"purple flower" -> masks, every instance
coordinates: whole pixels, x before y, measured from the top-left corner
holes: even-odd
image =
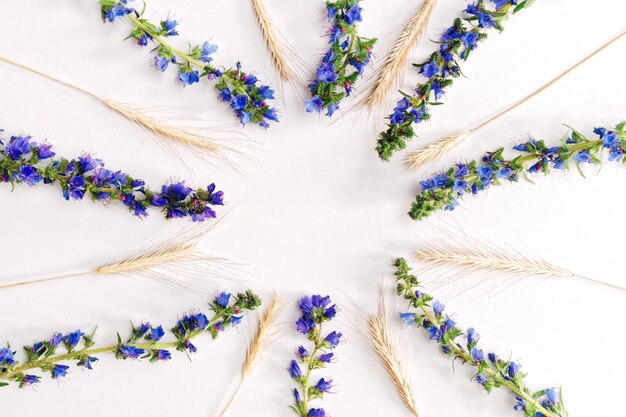
[[[157,328],[153,327],[150,332],[150,339],[156,342],[157,341],[161,339],[164,335],[164,331],[162,326],[160,324]]]
[[[81,338],[84,334],[81,330],[77,330],[73,332],[68,334],[63,337],[63,342],[67,349],[70,350],[77,346],[78,343],[80,342]]]
[[[321,392],[325,393],[329,391],[332,387],[332,380],[326,380],[323,378],[321,378],[316,385],[315,388]]]
[[[470,353],[472,357],[476,362],[480,362],[484,361],[484,354],[482,350],[475,347],[471,349]]]
[[[160,349],[159,349],[156,356],[157,360],[170,360],[171,358],[171,354],[168,350]]]
[[[15,364],[15,362],[12,350],[8,347],[4,348],[0,348],[0,364],[6,365],[10,366]]]
[[[131,345],[121,345],[118,349],[118,356],[123,359],[136,359],[145,353],[145,350]]]
[[[35,375],[25,375],[22,380],[21,383],[23,386],[32,386],[30,385],[36,384],[40,382],[40,377]]]
[[[305,105],[307,113],[308,112],[321,112],[324,103],[323,102],[319,96],[315,95],[309,100],[305,101]]]
[[[520,372],[520,365],[516,364],[516,363],[511,361],[508,366],[507,371],[509,377],[511,378],[515,378]]]
[[[167,69],[168,66],[170,61],[166,58],[162,56],[155,56],[153,61],[154,65],[155,68],[163,72]]]
[[[42,180],[42,176],[38,173],[36,168],[31,165],[22,165],[19,170],[18,174],[16,176],[16,180],[27,183],[30,186],[34,186]]]
[[[327,353],[320,355],[319,360],[320,362],[325,363],[330,363],[334,355],[331,351],[330,353]]]
[[[326,413],[325,413],[324,409],[317,409],[311,408],[313,409],[310,409],[307,415],[309,417],[326,417]]]
[[[329,343],[331,349],[336,347],[338,344],[343,333],[339,333],[334,331],[330,333],[324,338],[325,341]]]
[[[362,8],[355,4],[356,5],[353,5],[346,11],[344,19],[345,20],[347,24],[351,25],[357,22],[362,20],[362,16],[361,15]]]
[[[40,160],[43,160],[48,159],[56,155],[52,150],[52,145],[45,143],[43,143],[37,147],[37,153],[39,157]]]
[[[322,82],[331,83],[335,83],[338,79],[338,74],[334,70],[333,64],[323,64],[317,71],[317,79]]]
[[[289,373],[292,378],[300,378],[302,375],[301,370],[298,364],[294,359],[290,363],[289,369]]]
[[[222,292],[216,297],[215,301],[218,305],[224,308],[228,306],[230,301],[231,295],[230,293]]]
[[[307,334],[314,326],[313,320],[307,317],[302,317],[296,321],[296,330],[301,333],[303,334]]]
[[[422,68],[421,72],[424,76],[428,78],[432,78],[438,74],[440,69],[438,65],[435,61],[429,61],[429,62],[425,64]]]
[[[394,112],[390,118],[390,123],[394,125],[403,123],[405,119],[405,113],[401,111],[394,111]]]
[[[89,370],[93,369],[91,364],[99,360],[98,358],[89,356],[84,356],[86,357],[81,358],[77,364],[79,366],[85,369],[89,369]]]
[[[445,307],[445,305],[438,300],[435,300],[432,306],[434,313],[438,315],[442,313],[444,311]]]
[[[416,321],[416,317],[417,317],[415,313],[400,313],[400,319],[404,321],[406,325],[411,325],[415,323]]]
[[[30,153],[30,136],[13,136],[5,147],[4,151],[5,155],[11,159],[16,160],[20,159],[23,156]]]
[[[309,353],[303,346],[299,346],[297,353],[300,358],[303,359],[307,358],[309,357]]]
[[[55,364],[54,367],[51,372],[53,380],[54,379],[58,379],[67,375],[67,372],[69,368],[69,366],[57,364]]]

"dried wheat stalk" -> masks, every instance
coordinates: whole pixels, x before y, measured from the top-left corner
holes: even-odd
[[[371,92],[362,103],[370,109],[381,104],[391,89],[393,85],[397,83],[402,72],[406,67],[411,52],[416,44],[418,44],[427,26],[433,11],[437,3],[437,0],[425,0],[422,5],[408,22],[402,32],[396,39],[391,50],[387,55],[384,61],[372,88]]]
[[[252,0],[253,8],[264,38],[269,50],[274,64],[281,78],[288,81],[294,79],[294,73],[287,63],[287,59],[283,52],[285,49],[274,29],[272,21],[268,13],[263,0]]]
[[[370,340],[375,353],[379,358],[397,390],[404,404],[414,417],[419,417],[413,394],[413,389],[403,369],[402,363],[397,355],[395,346],[388,334],[386,326],[386,320],[383,309],[382,314],[380,310],[378,315],[371,315],[368,321],[369,325]]]

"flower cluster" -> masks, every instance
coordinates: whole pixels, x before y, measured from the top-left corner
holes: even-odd
[[[426,180],[420,182],[421,190],[408,213],[414,220],[422,220],[438,210],[453,210],[458,204],[458,199],[465,194],[475,194],[494,185],[500,185],[503,181],[516,182],[524,172],[549,174],[552,170],[567,170],[572,162],[577,166],[588,163],[599,164],[601,160],[597,155],[601,149],[607,149],[609,153],[609,161],[625,161],[626,138],[625,123],[621,122],[614,130],[603,128],[596,128],[593,132],[600,137],[596,140],[589,140],[580,133],[574,130],[564,138],[560,146],[547,147],[543,140],[532,140],[516,145],[513,149],[525,153],[509,161],[502,156],[504,148],[500,148],[493,152],[487,152],[480,161],[472,161],[468,163],[458,163],[445,172],[441,172]]]
[[[430,340],[437,343],[445,354],[477,368],[473,379],[489,393],[493,388],[506,387],[516,395],[516,402],[514,409],[523,412],[525,417],[566,417],[567,413],[562,400],[560,389],[552,388],[533,392],[528,389],[524,380],[526,374],[522,372],[519,363],[503,359],[494,353],[486,353],[479,345],[479,333],[471,327],[464,333],[450,316],[444,313],[445,309],[444,304],[419,290],[419,282],[404,259],[400,258],[395,261],[397,286],[397,294],[404,297],[412,308],[417,309],[417,312],[401,313],[400,318],[408,325],[414,325],[424,328],[428,333]]]
[[[443,32],[438,43],[439,47],[429,58],[426,62],[414,65],[420,69],[420,74],[427,80],[417,85],[415,93],[411,95],[403,93],[404,97],[399,101],[390,116],[387,130],[380,133],[376,149],[380,158],[385,161],[389,160],[394,152],[404,149],[407,141],[415,135],[413,124],[430,119],[429,106],[440,104],[440,100],[446,89],[453,84],[453,79],[461,75],[459,62],[467,60],[473,50],[477,48],[479,42],[487,38],[486,30],[493,28],[502,31],[502,21],[507,19],[511,14],[531,5],[535,0],[526,0],[519,3],[515,0],[490,0],[494,7],[487,8],[484,0],[478,0],[463,10],[467,17],[455,19],[454,24]]]
[[[29,373],[36,369],[49,374],[53,380],[67,376],[70,367],[58,362],[76,361],[76,366],[83,369],[92,369],[92,365],[99,359],[94,355],[107,352],[113,353],[117,359],[147,359],[151,362],[167,361],[171,359],[171,348],[193,354],[197,348],[189,341],[202,333],[209,333],[214,340],[221,331],[240,323],[243,313],[256,309],[261,303],[260,299],[249,290],[236,296],[223,292],[218,295],[210,305],[213,316],[209,319],[204,313],[189,313],[182,316],[171,331],[176,341],[162,342],[165,332],[162,325],[155,325],[145,322],[137,326],[133,325],[130,337],[124,342],[118,334],[117,344],[93,349],[95,330],[89,334],[76,330],[67,334],[55,333],[52,338],[23,347],[25,359],[21,364],[15,358],[16,353],[9,346],[0,349],[0,387],[15,381],[21,389],[39,382],[43,377]]]
[[[148,215],[147,209],[151,207],[159,207],[167,219],[190,216],[194,222],[216,217],[216,213],[211,206],[223,205],[223,192],[216,190],[215,184],[211,184],[205,189],[198,189],[194,191],[183,182],[174,183],[162,186],[161,192],[154,192],[147,188],[142,180],[133,178],[127,174],[120,171],[112,171],[104,168],[104,162],[88,154],[84,154],[75,159],[56,158],[51,146],[46,143],[38,144],[29,136],[12,136],[9,140],[4,142],[0,138],[0,182],[9,182],[13,185],[18,184],[27,184],[31,187],[41,183],[48,184],[58,183],[66,200],[81,200],[87,195],[94,201],[100,201],[106,204],[112,201],[120,201],[135,215],[140,217]]]
[[[349,96],[356,81],[363,73],[365,66],[370,62],[372,49],[377,39],[368,39],[358,36],[357,25],[362,19],[361,15],[362,9],[359,5],[360,0],[337,0],[326,2],[327,7],[328,19],[333,21],[333,25],[328,32],[330,47],[323,58],[315,79],[309,86],[312,95],[311,99],[304,102],[307,112],[321,112],[324,108],[329,118],[339,107],[339,103],[344,97]]]
[[[243,72],[239,61],[234,69],[216,66],[212,64],[213,59],[211,55],[217,51],[217,46],[207,42],[201,44],[189,45],[187,52],[183,52],[170,44],[168,38],[178,35],[178,22],[170,18],[163,20],[157,25],[141,17],[144,14],[128,6],[128,0],[100,0],[102,20],[112,22],[119,18],[127,19],[135,26],[128,37],[135,40],[140,47],[155,43],[153,63],[155,69],[164,72],[170,64],[178,66],[178,75],[177,80],[184,86],[199,82],[200,78],[205,77],[209,80],[220,79],[216,84],[219,99],[229,104],[243,125],[251,122],[266,128],[270,127],[268,121],[278,121],[278,116],[276,110],[268,105],[267,100],[274,99],[274,90],[268,86],[260,84],[256,76]]]
[[[332,387],[333,380],[321,378],[312,386],[312,371],[323,368],[335,358],[332,350],[337,347],[342,336],[339,332],[333,331],[324,336],[322,332],[322,325],[334,318],[337,312],[336,304],[332,304],[329,296],[314,295],[303,297],[300,301],[299,306],[303,316],[296,322],[296,328],[298,332],[305,334],[313,346],[310,352],[303,346],[299,347],[296,353],[297,359],[292,360],[287,370],[300,387],[293,389],[294,405],[290,407],[301,417],[326,417],[326,412],[321,408],[309,408],[309,402],[316,399],[322,399],[325,393],[329,392]]]

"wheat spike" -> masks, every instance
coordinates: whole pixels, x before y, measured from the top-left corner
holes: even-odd
[[[210,271],[205,263],[219,260],[199,251],[196,245],[213,226],[195,226],[161,242],[145,250],[116,262],[100,266],[92,270],[8,284],[0,286],[1,289],[81,276],[94,275],[103,275],[126,274],[144,275],[157,280],[172,284],[191,290],[196,290],[193,286],[179,281],[180,276],[199,276]]]
[[[398,392],[404,404],[414,417],[419,417],[413,394],[414,391],[410,382],[405,373],[394,342],[387,329],[387,322],[384,301],[384,293],[381,288],[379,295],[379,301],[378,314],[370,316],[368,320],[369,328],[369,340],[374,351],[382,363]]]
[[[511,106],[484,121],[471,129],[448,136],[431,145],[426,148],[409,153],[407,160],[411,168],[417,168],[426,163],[441,157],[448,151],[456,146],[466,139],[475,132],[479,130],[513,110],[539,94],[570,73],[609,46],[624,36],[626,32],[625,31],[613,38],[566,70],[530,94],[521,99]]]
[[[124,104],[102,97],[96,94],[67,82],[66,82],[23,64],[12,60],[8,58],[0,56],[0,61],[2,61],[30,72],[89,96],[101,102],[111,109],[158,136],[164,138],[171,139],[179,143],[197,148],[210,153],[215,153],[225,149],[224,147],[205,135],[192,133],[183,129],[170,126],[142,112]]]
[[[288,81],[294,79],[294,74],[288,64],[281,45],[279,38],[274,30],[272,21],[268,13],[263,0],[252,0],[253,8],[267,46],[270,52],[274,64],[281,78]]]
[[[469,236],[462,232],[458,233],[444,228],[441,232],[443,237],[429,242],[428,248],[419,250],[415,253],[416,260],[426,264],[431,268],[446,268],[447,273],[430,283],[434,285],[438,284],[444,285],[453,279],[465,275],[480,271],[488,273],[498,273],[500,277],[525,279],[529,276],[537,276],[545,278],[575,278],[626,292],[626,288],[592,278],[579,275],[567,269],[552,264],[538,256],[528,255],[510,246],[504,247],[485,240]]]
[[[242,385],[244,380],[251,374],[255,366],[262,356],[263,351],[270,345],[272,335],[271,330],[284,305],[286,300],[274,294],[268,307],[258,324],[256,332],[247,350],[245,359],[241,371],[241,378],[238,385],[226,405],[219,414],[220,417],[224,416],[230,406],[234,400]]]
[[[108,99],[100,99],[108,107],[151,132],[159,136],[171,139],[182,144],[198,148],[208,152],[213,153],[221,151],[225,147],[204,135],[193,133],[186,130],[168,125],[150,116],[145,113],[118,102]]]
[[[447,151],[453,148],[473,133],[473,130],[468,130],[446,137],[435,143],[428,146],[428,147],[409,153],[407,160],[411,168],[418,168],[424,164],[442,157]]]
[[[387,55],[384,61],[370,93],[363,102],[369,109],[382,103],[394,84],[398,81],[400,75],[405,68],[411,52],[415,45],[419,43],[421,37],[427,26],[433,11],[437,3],[437,0],[425,0],[421,7],[420,7],[409,21],[402,32],[396,39],[391,50]]]

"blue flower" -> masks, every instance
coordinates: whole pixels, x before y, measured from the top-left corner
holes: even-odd
[[[303,359],[307,358],[309,357],[309,353],[303,346],[299,346],[297,353],[300,358]]]
[[[225,308],[228,306],[230,301],[231,295],[230,293],[222,292],[216,297],[215,302],[222,307]]]
[[[259,86],[258,93],[262,98],[267,99],[274,99],[274,90],[269,87],[269,86],[264,85],[260,87]]]
[[[52,145],[45,143],[43,143],[37,147],[37,153],[38,155],[40,160],[43,160],[48,159],[54,156],[55,156],[55,152],[52,151]]]
[[[603,141],[603,146],[610,148],[611,147],[617,146],[619,143],[619,139],[618,135],[614,132],[611,131],[607,133],[603,133],[602,137]]]
[[[327,353],[320,355],[319,360],[320,362],[325,363],[330,363],[334,354],[335,353],[329,352],[331,353]]]
[[[38,173],[36,168],[31,165],[22,165],[19,170],[18,174],[16,176],[16,180],[27,183],[30,186],[34,186],[42,180],[42,176]]]
[[[459,163],[455,165],[457,169],[454,175],[455,178],[462,178],[468,175],[469,170],[466,164],[460,163]]]
[[[545,394],[551,406],[557,406],[559,402],[559,395],[555,389],[547,389],[546,391],[545,389]]]
[[[477,14],[479,25],[480,27],[485,28],[490,28],[495,27],[495,22],[490,14],[486,13],[479,12]]]
[[[339,105],[335,103],[330,103],[327,108],[327,111],[326,116],[332,116],[332,115],[335,111],[339,109]]]
[[[591,156],[587,150],[578,152],[574,158],[575,161],[579,163],[589,163],[593,161],[593,160]]]
[[[478,383],[483,384],[488,381],[488,379],[482,375],[477,375],[476,378],[475,378]]]
[[[177,20],[172,19],[168,18],[166,20],[161,22],[162,27],[165,32],[165,36],[176,36],[179,34],[178,33],[175,29],[178,24]]]
[[[470,353],[472,357],[476,362],[480,362],[484,361],[484,354],[482,350],[478,348],[475,347],[471,349]]]
[[[218,95],[218,99],[224,102],[230,102],[232,98],[230,89],[228,88],[223,88]]]
[[[442,90],[439,83],[437,82],[433,82],[431,85],[431,91],[433,92],[435,100],[439,100],[444,93],[444,92],[443,88]]]
[[[510,178],[513,173],[514,172],[510,169],[512,168],[505,167],[498,170],[496,174],[496,178],[501,179],[506,179]]]
[[[414,313],[400,313],[400,319],[404,321],[406,325],[411,325],[415,323],[416,321],[416,314]]]
[[[306,334],[314,327],[314,323],[312,319],[308,317],[302,317],[296,321],[296,330],[301,333]]]
[[[290,363],[289,369],[289,373],[292,378],[300,378],[302,375],[301,370],[298,364],[294,359]]]
[[[294,397],[296,404],[299,404],[301,401],[301,399],[299,391],[296,389],[294,389],[293,392]]]
[[[338,344],[343,333],[339,333],[334,331],[330,333],[324,338],[325,341],[329,343],[331,349],[336,347]]]
[[[511,378],[515,378],[520,372],[520,365],[516,364],[516,363],[511,361],[508,366],[507,371],[509,377]]]
[[[435,300],[432,306],[434,313],[438,315],[442,313],[444,311],[445,307],[445,305],[438,300]]]
[[[510,3],[511,4],[516,5],[518,1],[514,0],[490,0],[494,3],[496,10],[497,10],[501,8]]]
[[[69,368],[69,366],[57,364],[55,364],[54,367],[51,372],[52,376],[53,379],[57,379],[66,376]]]
[[[170,360],[171,358],[171,354],[168,350],[160,349],[159,349],[156,356],[157,360]]]
[[[445,42],[449,42],[449,41],[461,38],[461,34],[456,28],[452,27],[450,27],[443,33],[441,37],[441,41]]]
[[[315,388],[321,392],[325,393],[329,391],[332,387],[332,380],[326,380],[323,378],[321,378],[316,385]]]
[[[246,95],[243,94],[239,94],[233,98],[231,104],[231,108],[232,108],[236,110],[241,110],[246,108],[248,99]]]
[[[334,5],[326,4],[327,12],[328,16],[328,20],[331,20],[337,13],[338,9],[333,6]]]
[[[272,108],[271,108],[265,112],[264,117],[268,119],[273,121],[278,122],[278,116],[276,112],[276,109]]]
[[[234,316],[234,314],[231,318],[231,324],[234,326],[236,326],[240,324],[243,318],[243,316]]]
[[[84,356],[86,357],[81,358],[77,364],[79,366],[85,369],[93,369],[91,364],[99,360],[98,358],[89,356]]]
[[[191,85],[199,81],[199,75],[198,71],[192,70],[188,71],[181,71],[179,74],[178,78],[184,87],[187,85]]]
[[[433,177],[433,180],[435,188],[442,188],[446,187],[447,184],[449,179],[448,179],[447,175],[443,174],[440,174]]]
[[[75,347],[80,342],[81,338],[84,334],[81,330],[77,330],[73,332],[68,334],[63,337],[63,342],[64,344],[68,349],[69,350]]]
[[[324,409],[317,409],[311,408],[313,409],[310,409],[307,415],[309,417],[326,417],[326,413],[325,413]]]
[[[119,346],[118,351],[119,356],[123,359],[136,359],[138,358],[145,353],[145,350],[131,345],[123,345]]]
[[[354,23],[362,20],[362,18],[361,14],[362,8],[355,4],[350,7],[345,13],[345,15],[344,19],[346,23],[350,25],[354,24]]]
[[[252,116],[250,113],[243,111],[238,111],[237,113],[239,117],[241,123],[245,126],[251,120]]]
[[[166,70],[168,66],[170,61],[166,58],[162,56],[155,56],[154,59],[154,67],[159,70],[163,72]]]
[[[6,156],[13,160],[17,160],[26,154],[30,153],[30,136],[13,136],[5,147],[4,151]]]
[[[400,124],[404,122],[405,118],[405,113],[401,111],[394,111],[393,115],[390,118],[390,123],[393,124]]]
[[[6,365],[10,366],[15,364],[15,362],[12,350],[8,347],[4,348],[0,348],[0,364]]]
[[[440,69],[438,65],[435,61],[430,61],[424,65],[421,70],[421,72],[424,76],[428,78],[432,78],[438,74]]]
[[[478,332],[476,332],[474,328],[469,328],[467,331],[467,338],[468,344],[472,345],[473,344],[478,340],[479,336]]]
[[[477,33],[473,31],[469,31],[462,35],[461,39],[463,43],[466,47],[471,48],[475,47],[477,45],[478,35]]]
[[[477,170],[478,176],[481,182],[485,184],[487,184],[490,182],[493,175],[493,168],[490,166],[479,166]]]
[[[308,112],[321,112],[321,110],[323,106],[323,102],[319,96],[315,95],[309,100],[305,101],[305,105],[307,113]]]
[[[322,82],[331,83],[335,83],[338,79],[338,74],[334,71],[334,67],[332,65],[324,64],[317,71],[317,79]]]
[[[162,326],[160,324],[157,328],[153,327],[150,332],[150,339],[156,342],[157,341],[161,339],[164,335],[164,331]]]
[[[121,4],[120,4],[113,6],[108,12],[107,11],[105,16],[106,18],[109,22],[113,22],[117,17],[121,17],[131,13],[133,12],[132,9],[128,8]]]
[[[200,58],[203,62],[207,63],[212,61],[212,59],[210,55],[216,52],[218,48],[218,46],[210,43],[208,42],[204,42],[200,50],[201,56],[200,54]]]
[[[40,382],[40,377],[35,375],[25,375],[22,380],[21,382],[23,385],[24,386],[30,386],[34,384],[36,384]]]
[[[193,353],[197,352],[197,348],[188,340],[185,340],[183,343],[183,347],[191,353]]]

